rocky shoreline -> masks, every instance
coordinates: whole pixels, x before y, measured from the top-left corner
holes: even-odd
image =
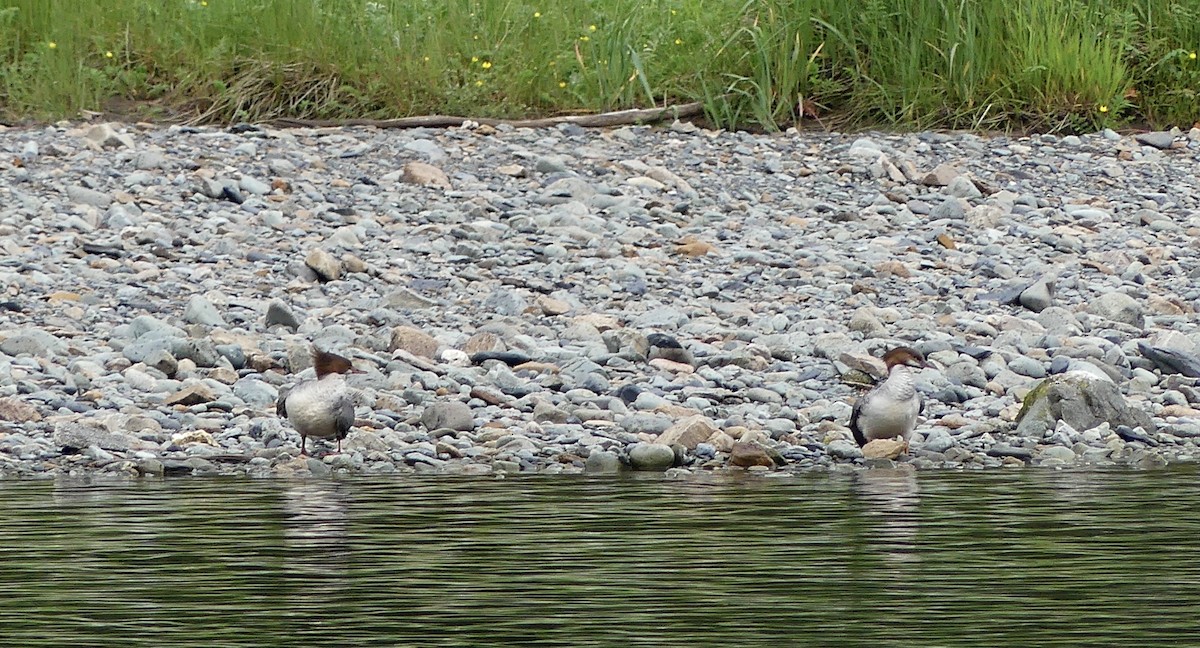
[[[0,477],[234,475],[610,473],[632,468],[680,474],[747,470],[773,474],[899,464],[919,469],[1094,466],[1154,467],[1200,459],[1200,284],[1200,132],[1013,137],[942,134],[715,133],[680,123],[662,127],[520,129],[484,126],[415,130],[215,128],[72,124],[0,130]],[[897,342],[915,346],[939,367],[917,375],[926,405],[908,456],[891,447],[859,449],[846,427],[857,386],[879,372],[878,352]],[[356,424],[339,455],[320,442],[314,457],[299,457],[299,436],[273,413],[279,390],[309,375],[310,343],[348,355],[363,372],[348,378],[357,395]]]

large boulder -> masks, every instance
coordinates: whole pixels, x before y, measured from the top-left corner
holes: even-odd
[[[1139,427],[1148,432],[1155,431],[1154,423],[1146,413],[1128,404],[1114,383],[1091,373],[1074,370],[1052,376],[1042,381],[1025,397],[1023,406],[1017,418],[1018,424],[1016,432],[1020,436],[1040,437],[1055,428],[1057,421],[1063,421],[1076,430],[1084,431],[1106,422],[1114,428],[1121,425]]]

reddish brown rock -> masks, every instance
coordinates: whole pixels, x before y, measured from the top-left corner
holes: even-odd
[[[761,446],[751,443],[739,442],[734,444],[730,453],[730,464],[738,467],[749,468],[755,466],[760,466],[773,467],[774,463],[769,454]]]
[[[35,407],[18,399],[10,397],[0,398],[0,420],[8,421],[17,423],[34,422],[41,421],[42,417]]]
[[[416,328],[407,326],[398,326],[392,330],[390,347],[392,351],[399,349],[419,357],[434,358],[438,348],[438,344],[435,338]]]

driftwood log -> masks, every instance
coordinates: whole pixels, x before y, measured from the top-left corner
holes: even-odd
[[[382,120],[365,119],[329,120],[315,120],[284,118],[269,121],[272,126],[287,128],[316,128],[358,126],[382,128],[455,127],[469,121],[475,123],[493,126],[504,124],[516,127],[538,128],[555,126],[561,124],[573,124],[583,127],[609,127],[657,122],[667,119],[679,119],[696,116],[703,112],[703,104],[698,102],[658,108],[626,110],[597,114],[561,116],[534,119],[514,120],[437,115],[421,116]]]

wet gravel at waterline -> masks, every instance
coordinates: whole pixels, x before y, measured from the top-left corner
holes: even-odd
[[[907,469],[1099,466],[1156,467],[1200,458],[1200,333],[1195,312],[1200,295],[1200,132],[1013,137],[955,134],[717,133],[682,124],[602,130],[475,127],[424,130],[216,128],[62,124],[0,130],[0,476],[101,475],[211,475],[290,476],[426,472],[463,474],[616,472],[632,468],[682,475],[712,471],[791,472],[899,465]],[[926,405],[907,454],[858,448],[847,427],[853,401],[881,368],[877,355],[898,343],[918,348],[936,367],[916,374]],[[313,457],[300,456],[298,435],[274,413],[279,392],[312,375],[308,353],[312,344],[352,357],[355,422],[339,454],[329,442],[309,440]]]

